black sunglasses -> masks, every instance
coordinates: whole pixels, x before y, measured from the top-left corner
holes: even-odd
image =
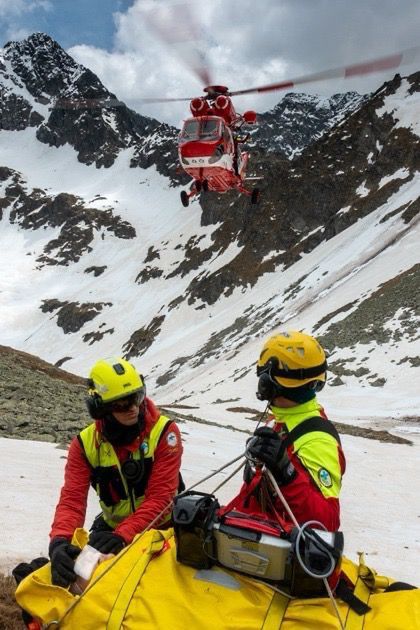
[[[143,392],[136,392],[128,396],[111,403],[109,403],[109,407],[112,412],[126,412],[134,405],[139,406],[144,398]]]

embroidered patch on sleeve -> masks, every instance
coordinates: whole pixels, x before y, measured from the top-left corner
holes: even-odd
[[[318,471],[318,478],[320,482],[324,487],[329,488],[333,485],[333,484],[330,473],[324,468],[320,468]]]
[[[173,432],[169,432],[166,438],[166,441],[169,447],[175,448],[177,446],[178,442],[176,434]]]

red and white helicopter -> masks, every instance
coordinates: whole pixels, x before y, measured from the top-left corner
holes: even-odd
[[[241,95],[291,89],[303,84],[338,78],[347,78],[394,69],[406,62],[405,57],[412,58],[414,48],[388,56],[352,65],[328,70],[290,80],[263,86],[230,92],[226,86],[212,85],[204,88],[205,96],[190,98],[143,99],[150,102],[190,101],[191,116],[185,119],[178,139],[178,151],[181,168],[192,177],[189,193],[185,189],[180,193],[182,205],[188,206],[190,199],[202,192],[213,191],[221,194],[233,188],[251,197],[251,203],[256,204],[259,198],[259,188],[246,188],[246,180],[262,179],[258,177],[247,177],[246,172],[250,156],[248,151],[241,147],[249,138],[249,126],[257,124],[257,112],[250,110],[238,115],[230,97]]]
[[[263,93],[278,90],[292,89],[300,85],[338,78],[350,78],[393,69],[405,63],[410,63],[420,50],[420,46],[377,59],[319,72],[291,80],[231,92],[226,86],[212,84],[208,65],[205,61],[206,44],[202,39],[202,29],[195,19],[191,4],[177,1],[174,6],[145,2],[142,10],[144,19],[155,33],[206,87],[204,96],[192,98],[144,98],[143,102],[155,103],[160,102],[190,101],[191,116],[184,120],[178,139],[178,150],[180,166],[192,179],[189,192],[184,190],[180,193],[182,205],[188,206],[190,199],[202,192],[211,191],[222,193],[233,189],[250,196],[252,204],[258,203],[259,188],[248,189],[245,182],[263,178],[246,176],[250,156],[244,145],[250,136],[249,127],[257,123],[256,111],[247,110],[242,115],[236,112],[231,97],[255,93]]]
[[[193,98],[190,103],[191,117],[184,121],[178,141],[178,150],[181,167],[194,179],[188,194],[184,189],[181,193],[181,200],[184,206],[188,206],[190,197],[209,190],[222,193],[232,188],[251,196],[251,204],[258,201],[259,191],[255,187],[251,192],[245,185],[245,175],[250,154],[239,146],[246,142],[250,135],[243,130],[243,125],[254,125],[256,121],[256,113],[250,110],[241,115],[236,112],[227,87],[218,85],[205,87],[206,96]]]

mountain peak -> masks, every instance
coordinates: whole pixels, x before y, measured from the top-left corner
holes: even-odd
[[[5,44],[5,48],[8,49],[15,48],[21,50],[27,50],[31,49],[34,50],[40,46],[51,48],[61,48],[57,42],[51,37],[47,34],[42,32],[35,32],[23,40],[12,40]]]
[[[137,114],[129,109],[110,92],[92,71],[78,63],[53,39],[45,33],[38,32],[21,41],[8,42],[0,52],[0,93],[2,100],[0,111],[0,129],[21,131],[29,127],[35,127],[36,140],[56,148],[66,144],[74,147],[79,161],[86,164],[95,163],[97,167],[110,167],[120,152],[129,147],[133,149],[132,166],[148,167],[155,163],[158,170],[179,180],[175,170],[177,131],[152,119]]]
[[[82,66],[74,61],[54,39],[44,33],[34,33],[24,40],[8,42],[4,49],[4,56],[10,63],[13,70],[24,83],[29,92],[36,97],[43,95],[54,96],[63,96],[67,88],[75,82],[79,76],[88,71]]]

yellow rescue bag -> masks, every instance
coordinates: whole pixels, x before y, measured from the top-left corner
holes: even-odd
[[[331,601],[327,598],[299,599],[291,600],[258,580],[217,566],[207,570],[199,570],[177,563],[173,530],[162,531],[152,530],[134,540],[132,544],[115,557],[102,563],[96,570],[85,592],[80,596],[73,596],[68,590],[51,585],[50,565],[46,565],[23,580],[17,588],[16,597],[17,603],[47,628],[50,623],[56,622],[50,627],[77,630],[139,630],[280,630],[336,630],[340,627]],[[414,630],[420,628],[420,589],[385,593],[380,590],[393,580],[379,577],[362,562],[359,566],[344,558],[343,569],[356,585],[356,595],[372,608],[365,615],[359,616],[342,601],[336,600],[339,613],[346,630]],[[79,531],[73,542],[82,546],[86,541]]]

